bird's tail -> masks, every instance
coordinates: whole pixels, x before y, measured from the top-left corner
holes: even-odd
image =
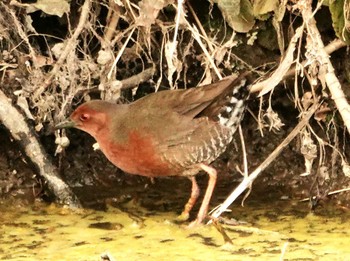
[[[242,74],[229,85],[222,94],[221,94],[203,111],[203,115],[207,116],[221,125],[230,128],[234,132],[240,123],[246,107],[246,101],[249,96],[249,86],[248,82],[251,82],[250,79],[251,74],[248,72]]]
[[[247,79],[243,77],[239,77],[235,83],[233,89],[232,88],[223,99],[225,99],[221,102],[221,106],[218,112],[217,117],[218,122],[222,125],[231,128],[235,130],[241,122],[246,106],[246,101],[249,96],[249,90],[247,82]]]

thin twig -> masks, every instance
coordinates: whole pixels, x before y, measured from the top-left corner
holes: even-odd
[[[186,3],[192,15],[193,16],[196,23],[201,33],[205,39],[209,39],[209,38],[200,21],[196,13],[193,9],[191,4],[188,0]],[[207,40],[208,46],[208,47],[212,53],[214,50],[214,49],[212,45],[211,41]]]
[[[175,50],[177,46],[177,37],[179,29],[181,14],[182,16],[183,4],[184,0],[178,0],[176,20],[175,25],[175,29],[172,43],[170,51],[170,58],[172,61]]]
[[[244,167],[244,171],[243,173],[245,178],[249,177],[248,176],[248,165],[246,149],[244,138],[244,137],[241,125],[240,124],[238,128],[241,142],[242,150],[243,163]]]
[[[343,192],[347,192],[350,191],[350,188],[345,188],[341,189],[329,192],[328,194],[327,192],[327,196],[328,196],[341,193]],[[306,197],[308,198],[304,198],[299,201],[301,202],[310,201],[310,197]]]
[[[130,40],[132,35],[134,32],[136,28],[135,26],[131,31],[128,37],[122,47],[118,53],[116,58],[115,59],[107,76],[108,79],[111,79],[112,75],[113,72],[120,58],[124,52],[125,49]]]
[[[200,46],[202,50],[208,59],[211,65],[219,79],[221,80],[222,78],[221,74],[215,63],[213,59],[209,53],[205,46],[201,40],[200,35],[197,28],[195,26],[191,26],[187,20],[186,21],[188,27],[192,33],[192,35]]]
[[[242,129],[241,125],[239,125],[239,129],[238,127],[241,142],[242,150],[243,165],[244,167],[243,176],[244,178],[248,178],[248,163],[246,149],[243,132]],[[243,199],[242,200],[241,205],[244,206],[244,202],[246,198],[250,195],[251,190],[251,186],[250,185],[248,192],[245,194]]]
[[[288,246],[289,244],[289,242],[285,242],[282,248],[280,257],[280,261],[283,261],[284,259],[285,254]]]
[[[16,27],[16,29],[19,35],[23,40],[26,44],[29,50],[31,58],[32,58],[34,67],[36,68],[37,67],[37,63],[36,61],[37,55],[34,49],[30,43],[29,39],[26,33],[23,29],[21,24],[17,16],[14,11],[5,4],[3,4],[3,6],[12,17],[14,23]],[[17,1],[11,1],[10,5],[16,5]]]

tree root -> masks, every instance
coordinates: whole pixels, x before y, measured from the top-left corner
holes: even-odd
[[[56,169],[51,162],[38,140],[34,131],[29,128],[24,117],[12,104],[10,99],[0,90],[0,120],[10,132],[13,138],[22,145],[25,153],[35,166],[36,166],[39,173],[45,180],[50,190],[57,198],[59,202],[74,208],[81,207],[79,200],[69,187],[60,177]]]

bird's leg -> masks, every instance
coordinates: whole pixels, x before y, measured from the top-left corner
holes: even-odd
[[[192,188],[191,195],[188,201],[185,206],[183,211],[181,214],[177,219],[183,221],[187,220],[189,218],[189,214],[191,210],[196,202],[199,196],[200,192],[200,190],[195,178],[195,176],[193,176],[189,178],[191,180],[192,184]]]
[[[205,164],[201,163],[199,166],[209,175],[209,179],[207,189],[199,211],[196,220],[190,223],[189,227],[192,227],[198,225],[203,221],[207,214],[208,210],[209,203],[214,189],[215,187],[217,176],[217,171],[213,168]]]

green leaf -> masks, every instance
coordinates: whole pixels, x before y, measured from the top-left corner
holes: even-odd
[[[253,2],[253,12],[255,16],[258,16],[263,15],[276,10],[279,4],[279,0],[257,0]]]
[[[70,5],[68,1],[69,0],[39,0],[35,3],[31,4],[28,5],[38,9],[39,9],[45,13],[51,15],[56,15],[60,17],[62,17],[64,13],[68,13],[70,9]]]
[[[245,33],[251,30],[255,23],[253,12],[253,8],[251,2],[248,0],[212,0],[217,4],[229,26],[233,28],[237,32]]]
[[[349,11],[350,0],[329,0],[329,8],[331,13],[333,25],[333,27],[335,31],[337,36],[348,44],[350,44],[350,35],[349,31],[350,27],[350,19],[349,21],[350,15],[349,16],[350,9]]]

